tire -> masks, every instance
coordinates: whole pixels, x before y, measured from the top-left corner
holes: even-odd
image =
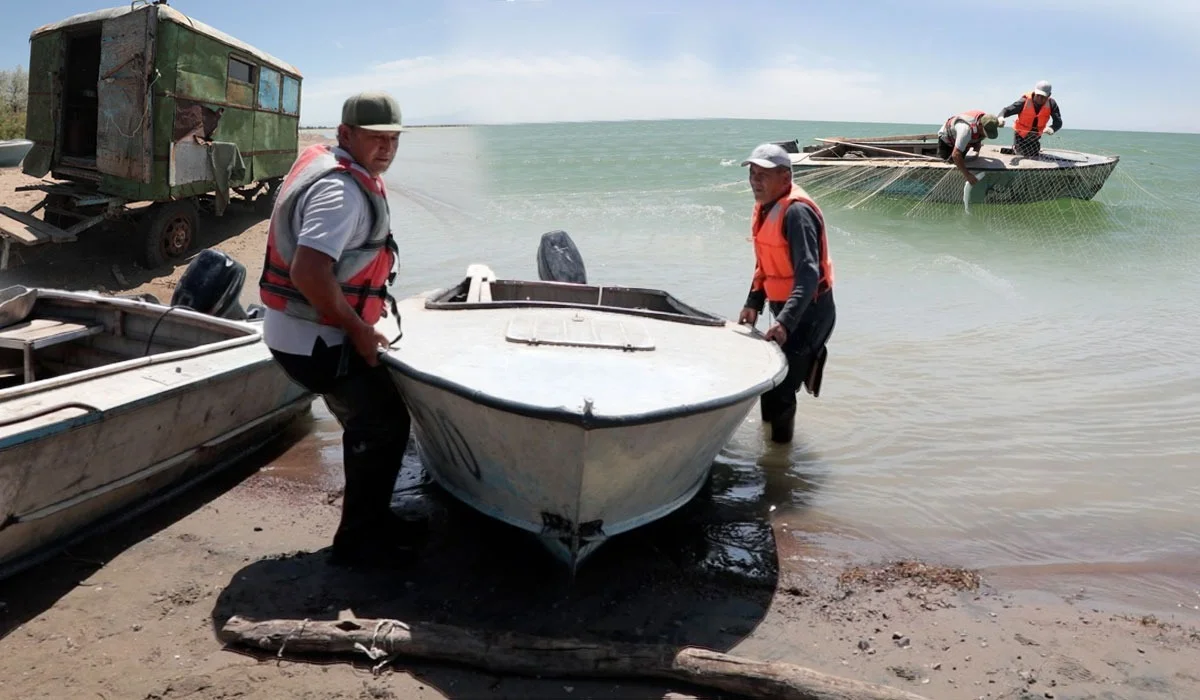
[[[142,261],[147,269],[157,268],[165,264],[177,262],[185,258],[195,242],[197,236],[198,214],[196,203],[190,199],[177,201],[152,204],[141,219]]]
[[[80,220],[67,216],[52,212],[47,209],[42,214],[44,221],[48,224],[64,229],[68,228]],[[69,209],[72,204],[71,198],[65,195],[57,194],[48,194],[46,198],[46,206],[61,209]]]

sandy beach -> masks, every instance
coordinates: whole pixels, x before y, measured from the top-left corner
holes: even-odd
[[[229,617],[332,620],[343,614],[587,639],[695,645],[758,660],[788,662],[852,679],[895,686],[929,699],[1069,699],[1200,698],[1200,610],[1180,604],[1177,615],[1151,616],[1099,606],[1083,588],[1071,597],[1008,589],[953,562],[863,562],[818,549],[765,509],[747,513],[701,499],[675,515],[604,547],[570,584],[548,557],[522,537],[441,498],[406,496],[429,488],[413,454],[407,455],[394,506],[430,518],[433,533],[422,559],[409,570],[389,573],[347,572],[327,564],[327,549],[340,509],[341,468],[315,469],[323,454],[340,454],[340,435],[319,403],[312,418],[297,423],[262,455],[176,500],[0,584],[3,697],[192,700],[291,698],[717,698],[699,689],[638,681],[501,677],[446,665],[400,660],[374,674],[366,656],[304,659],[225,647],[215,634]],[[186,264],[170,269],[143,270],[115,231],[59,247],[19,248],[1,283],[152,294],[166,302]],[[199,246],[225,250],[248,268],[243,301],[254,301],[267,223],[252,211],[232,209],[222,219],[204,218]],[[31,207],[38,196],[12,190],[33,180],[9,168],[0,172],[0,201],[19,209]],[[317,132],[302,132],[302,145],[322,139]]]

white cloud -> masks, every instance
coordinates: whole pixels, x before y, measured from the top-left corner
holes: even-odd
[[[690,118],[747,118],[797,120],[889,122],[938,125],[949,115],[967,109],[998,110],[1028,88],[1026,76],[991,74],[984,83],[950,84],[923,74],[898,79],[875,72],[835,68],[827,61],[803,62],[794,56],[783,56],[758,68],[729,76],[702,58],[687,53],[660,62],[637,62],[613,54],[505,54],[426,56],[384,62],[358,74],[308,80],[304,88],[302,120],[307,124],[336,124],[343,98],[360,89],[385,89],[397,98],[409,123],[449,120],[460,122],[485,123]],[[1093,85],[1074,84],[1060,99],[1068,128],[1195,130],[1180,117],[1177,124],[1162,123],[1163,115],[1180,114],[1178,104],[1168,111],[1154,105],[1113,103],[1101,78]]]
[[[1196,52],[1198,45],[1194,37],[1200,33],[1200,3],[1191,0],[1007,0],[1001,9],[1017,33],[1014,37],[1024,36],[1031,39],[1046,37],[1053,41],[1054,37],[1039,33],[1041,22],[1045,17],[1102,19],[1116,29],[1121,29],[1128,33],[1134,30],[1173,39],[1178,47]],[[918,4],[928,5],[953,12],[962,6],[957,0],[917,0]],[[1096,50],[1121,51],[1121,46],[1095,46]],[[1080,36],[1071,36],[1068,40],[1077,41]],[[989,13],[997,8],[985,8]]]
[[[792,119],[838,119],[870,116],[879,100],[891,90],[876,74],[800,65],[794,58],[784,57],[770,66],[738,76],[722,76],[710,63],[690,54],[660,62],[638,63],[616,55],[504,55],[500,56],[425,56],[387,62],[359,74],[307,81],[305,88],[305,122],[312,123],[334,119],[345,96],[360,89],[383,89],[393,92],[410,118],[417,120],[444,113],[464,114],[480,123],[543,121],[707,117],[746,117]]]

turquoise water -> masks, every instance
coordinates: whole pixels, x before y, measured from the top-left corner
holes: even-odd
[[[1047,138],[1047,146],[1120,156],[1122,160],[1095,201],[1024,205],[933,206],[871,200],[851,208],[832,195],[823,196],[835,266],[839,317],[820,399],[802,393],[796,441],[789,449],[770,446],[753,414],[720,457],[745,483],[731,497],[767,499],[795,536],[837,551],[883,556],[912,555],[990,569],[997,578],[1064,590],[1083,580],[1112,597],[1192,610],[1200,599],[1200,364],[1197,360],[1200,244],[1200,136],[1074,131]],[[745,297],[753,264],[747,219],[753,202],[740,160],[759,142],[800,138],[922,133],[931,126],[707,120],[416,129],[405,134],[389,179],[402,255],[398,292],[405,294],[456,283],[471,262],[487,263],[499,276],[536,277],[535,251],[542,232],[565,229],[584,254],[590,282],[663,287],[692,304],[734,319]]]

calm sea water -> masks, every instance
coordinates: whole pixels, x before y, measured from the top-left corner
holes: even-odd
[[[1200,330],[1195,320],[1200,297],[1200,136],[1072,131],[1069,124],[1048,145],[1122,157],[1096,201],[1013,206],[937,207],[879,201],[826,207],[839,313],[821,398],[801,394],[796,443],[785,448],[771,446],[753,414],[719,458],[739,481],[726,497],[768,500],[797,537],[840,551],[877,556],[915,556],[986,568],[1009,583],[1065,591],[1082,584],[1111,597],[1193,612],[1200,599]],[[389,179],[402,254],[397,292],[406,294],[457,282],[470,262],[488,263],[499,276],[536,277],[535,253],[541,233],[562,228],[577,242],[593,282],[663,287],[694,305],[735,318],[747,292],[753,262],[747,227],[752,198],[740,160],[762,141],[929,131],[929,126],[707,120],[421,129],[406,133]]]

